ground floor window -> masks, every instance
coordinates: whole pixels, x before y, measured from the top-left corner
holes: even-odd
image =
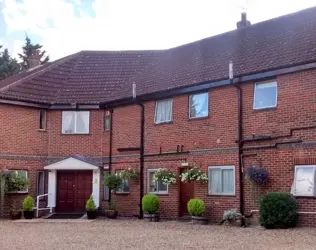
[[[209,178],[209,194],[214,195],[235,195],[235,167],[233,166],[209,166],[208,170]]]
[[[149,193],[158,194],[167,194],[168,192],[168,185],[163,184],[161,181],[155,181],[153,177],[154,177],[154,175],[157,170],[158,169],[152,169],[148,170],[148,191]]]
[[[316,169],[316,165],[297,165],[295,167],[294,182],[292,188],[292,194],[296,196],[314,196],[316,195],[315,188],[316,177],[315,173]]]
[[[110,192],[109,188],[105,185],[103,184],[104,191],[103,194],[103,200],[108,201],[109,201],[110,193]],[[104,172],[104,176],[109,173],[109,170],[105,170]]]
[[[24,193],[28,192],[28,174],[26,170],[9,170],[9,172],[7,176],[7,180],[6,180],[8,192],[11,193]]]
[[[129,181],[127,179],[123,179],[122,181],[122,185],[120,189],[115,192],[117,193],[129,193],[130,191]],[[115,172],[118,174],[119,174],[122,172],[120,171]]]
[[[45,192],[45,175],[44,171],[40,171],[38,172],[37,173],[37,195],[43,195]]]

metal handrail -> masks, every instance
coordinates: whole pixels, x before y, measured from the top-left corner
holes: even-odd
[[[36,201],[36,209],[35,207],[36,211],[36,215],[37,219],[38,217],[39,210],[43,210],[50,209],[50,213],[52,213],[52,207],[40,208],[39,207],[39,199],[42,197],[48,196],[50,194],[41,194],[43,195],[38,195]]]

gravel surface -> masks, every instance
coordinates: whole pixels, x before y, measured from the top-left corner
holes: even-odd
[[[179,249],[223,249],[228,250],[232,249],[236,250],[241,249],[253,250],[260,249],[301,249],[299,250],[311,249],[316,250],[316,228],[302,228],[282,230],[266,230],[259,227],[241,228],[209,225],[205,226],[193,225],[187,222],[177,222],[173,221],[167,222],[151,223],[135,220],[98,220],[91,222],[83,222],[79,223],[71,222],[50,222],[35,223],[29,223],[6,221],[0,221],[0,250],[25,249],[31,250],[46,249],[56,249],[60,250],[65,249],[103,249],[107,250],[116,249],[166,249],[170,250]]]

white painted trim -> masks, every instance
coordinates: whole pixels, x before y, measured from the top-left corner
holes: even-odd
[[[77,159],[71,157],[66,159],[65,159],[55,163],[49,165],[44,167],[45,170],[95,170],[100,169],[96,166]]]
[[[52,170],[48,172],[48,202],[47,207],[56,207],[56,197],[57,179],[57,172],[56,170]]]
[[[259,82],[255,83],[254,92],[253,109],[256,110],[264,109],[273,108],[277,107],[278,91],[278,84],[276,80],[272,80],[272,81]],[[257,107],[255,106],[256,102],[255,103],[256,97],[256,91],[257,85],[261,85],[268,84],[271,83],[275,83],[276,87],[276,96],[275,105],[261,107]]]
[[[92,193],[93,197],[96,207],[99,207],[100,195],[100,171],[98,168],[97,170],[93,170],[92,183]]]
[[[227,165],[223,166],[209,166],[208,169],[208,180],[209,178],[208,185],[208,193],[209,195],[226,196],[234,196],[236,193],[236,182],[235,177],[236,179],[235,166],[233,165]],[[210,170],[214,170],[215,169],[221,170],[221,172],[226,169],[231,170],[233,170],[233,172],[234,178],[233,176],[234,184],[234,192],[232,193],[212,193],[211,190]],[[222,176],[222,173],[221,174]]]

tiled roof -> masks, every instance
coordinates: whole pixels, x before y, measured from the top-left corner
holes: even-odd
[[[152,93],[207,82],[211,82],[228,78],[228,63],[231,59],[234,64],[234,75],[239,76],[292,66],[316,61],[316,6],[305,10],[259,23],[243,28],[174,48],[162,51],[83,51],[34,70],[32,74],[24,72],[14,77],[0,81],[0,98],[46,103],[79,103],[86,104],[104,102],[131,97],[132,91],[132,83],[137,83],[137,95]]]

